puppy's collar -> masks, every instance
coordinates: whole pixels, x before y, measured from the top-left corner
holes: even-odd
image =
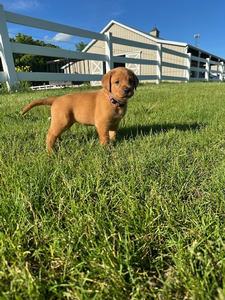
[[[126,101],[125,103],[120,103],[115,100],[115,98],[114,100],[110,94],[109,93],[109,98],[111,102],[112,103],[116,105],[118,107],[123,107],[126,105]]]

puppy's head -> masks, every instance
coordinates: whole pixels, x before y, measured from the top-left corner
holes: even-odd
[[[102,85],[112,96],[115,100],[121,103],[123,103],[133,96],[134,92],[134,91],[138,85],[139,81],[137,77],[134,73],[133,71],[123,67],[118,67],[108,72],[102,79]]]

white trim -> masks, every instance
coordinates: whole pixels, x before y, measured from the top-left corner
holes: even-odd
[[[127,58],[141,59],[141,55],[142,51],[140,49],[139,51],[125,52],[120,54],[116,54],[114,57],[114,62],[116,61],[115,58],[116,57],[121,57],[125,56]],[[140,67],[141,65],[135,61],[135,63],[125,63],[126,68],[133,70],[136,75],[140,75],[141,74],[140,69]],[[136,57],[133,57],[134,56]]]
[[[103,76],[103,62],[101,61],[93,61],[92,59],[91,64],[91,74],[94,75],[99,75]],[[101,81],[91,81],[91,85],[93,86],[97,86],[101,85]]]
[[[137,63],[126,63],[126,66],[127,68],[132,70],[136,75],[140,75],[141,74],[140,71],[140,67],[141,65]],[[141,52],[143,51],[136,51],[132,52],[128,52],[126,55],[126,57],[130,58],[141,59]]]

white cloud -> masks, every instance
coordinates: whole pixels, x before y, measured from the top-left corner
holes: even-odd
[[[67,42],[71,41],[72,37],[71,35],[63,33],[57,33],[53,39],[55,41],[67,41]]]
[[[48,41],[55,42],[70,42],[73,36],[69,35],[70,34],[61,33],[57,33],[53,38],[49,38],[49,36],[45,36],[45,38],[44,39]]]

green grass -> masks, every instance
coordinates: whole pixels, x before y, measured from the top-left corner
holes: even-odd
[[[76,124],[63,135],[63,141],[58,145],[59,155],[47,155],[45,149],[45,139],[49,126],[49,107],[37,107],[22,117],[19,112],[32,100],[67,93],[72,90],[0,93],[0,295],[0,299],[181,299],[225,300],[225,101],[225,83],[191,83],[185,84],[165,83],[160,85],[140,85],[130,102],[127,114],[121,123],[116,147],[101,148],[95,128]]]

